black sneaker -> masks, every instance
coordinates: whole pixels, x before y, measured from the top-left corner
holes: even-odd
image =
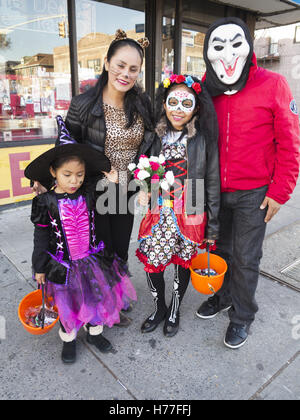
[[[76,340],[73,341],[68,343],[66,342],[63,343],[63,346],[62,355],[61,355],[63,363],[68,364],[72,364],[76,362]]]
[[[230,321],[229,327],[228,327],[224,341],[225,346],[232,349],[237,349],[243,346],[246,342],[248,338],[249,330],[249,326],[247,325],[241,325],[231,322]]]
[[[228,311],[231,307],[233,305],[220,305],[219,302],[219,297],[215,294],[202,304],[196,313],[196,316],[202,319],[211,319],[217,316],[220,312],[224,312]]]

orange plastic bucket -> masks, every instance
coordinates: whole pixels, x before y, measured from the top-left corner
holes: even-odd
[[[194,287],[197,291],[203,294],[208,295],[212,295],[221,289],[224,279],[225,274],[228,268],[225,260],[218,256],[214,254],[210,254],[210,269],[214,270],[219,274],[216,276],[203,276],[197,273],[193,270],[198,269],[208,269],[208,252],[197,255],[193,260],[190,268],[191,272],[191,280]]]
[[[33,335],[43,335],[47,333],[55,326],[59,319],[59,317],[50,325],[43,328],[35,328],[27,325],[25,321],[26,319],[25,315],[26,311],[29,307],[34,307],[42,305],[42,290],[35,290],[27,295],[23,298],[19,305],[18,312],[19,319],[23,326],[26,331]],[[57,308],[53,308],[56,310],[57,312]]]

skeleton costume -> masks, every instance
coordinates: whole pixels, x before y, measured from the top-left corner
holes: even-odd
[[[167,119],[166,115],[163,115],[157,126],[156,131],[157,136],[160,140],[160,150],[152,150],[152,155],[163,154],[166,160],[166,171],[172,171],[175,179],[171,192],[162,192],[154,209],[149,209],[141,224],[139,232],[139,247],[137,251],[137,257],[144,264],[149,288],[154,300],[155,312],[142,324],[142,332],[152,332],[165,317],[164,334],[170,338],[177,333],[179,325],[179,309],[190,280],[190,266],[192,258],[198,254],[198,249],[205,238],[213,239],[217,238],[218,228],[217,218],[219,205],[219,175],[216,131],[212,134],[205,130],[198,116],[193,116],[181,132],[175,131]],[[172,91],[166,99],[167,107],[174,108],[181,107],[186,113],[195,111],[197,94],[189,93],[185,90]],[[173,263],[175,267],[175,272],[171,302],[168,308],[165,302],[165,291],[164,272],[167,266]],[[204,180],[205,197],[200,198],[202,206],[191,211],[187,198],[190,192],[193,198],[198,187],[197,180]],[[207,108],[211,113],[210,118],[214,119],[214,110],[211,102],[207,102]],[[207,97],[207,92],[201,92],[198,97]],[[194,79],[190,78],[192,83]]]
[[[219,146],[221,187],[220,232],[216,253],[226,260],[229,268],[226,274],[222,289],[199,308],[197,315],[201,318],[209,319],[225,308],[229,309],[230,324],[224,342],[227,347],[234,348],[241,347],[247,340],[250,326],[253,322],[258,308],[255,298],[259,275],[259,266],[262,255],[262,248],[266,227],[265,219],[268,208],[259,208],[266,198],[270,198],[280,204],[287,202],[296,184],[299,171],[299,118],[296,104],[286,80],[283,76],[259,67],[253,49],[253,41],[249,30],[245,23],[237,18],[223,18],[211,25],[206,35],[204,46],[204,57],[207,68],[207,72],[204,78],[205,84],[212,95],[219,122]]]
[[[35,227],[34,236],[34,247],[32,259],[34,273],[46,273],[46,295],[51,298],[58,309],[61,324],[60,337],[65,343],[74,342],[80,328],[84,326],[88,329],[88,341],[93,342],[97,336],[98,341],[104,325],[111,327],[120,321],[119,313],[122,308],[128,307],[131,299],[136,300],[136,293],[129,279],[126,264],[117,257],[107,253],[103,241],[97,241],[95,226],[95,210],[94,183],[85,180],[84,184],[73,194],[58,194],[53,190],[33,198],[31,220]],[[99,179],[99,171],[111,170],[109,160],[99,152],[86,145],[78,144],[71,138],[62,119],[58,116],[59,133],[57,146],[39,157],[26,168],[25,175],[30,179],[41,180],[50,175],[49,168],[56,159],[65,156],[79,156],[85,161],[87,175],[90,181],[94,178]]]
[[[189,268],[192,258],[197,254],[198,246],[203,242],[206,224],[206,214],[204,213],[199,217],[200,221],[193,233],[189,238],[189,232],[185,232],[185,225],[183,221],[182,214],[176,214],[176,205],[182,210],[181,206],[183,198],[182,196],[176,197],[176,192],[181,190],[187,175],[187,158],[186,149],[188,137],[184,132],[179,132],[169,131],[162,137],[162,153],[166,159],[166,170],[172,170],[175,177],[175,183],[174,190],[169,194],[163,194],[160,198],[160,210],[159,221],[153,226],[151,226],[152,234],[147,235],[149,223],[153,222],[153,216],[149,213],[147,218],[143,220],[140,230],[140,247],[137,253],[140,259],[145,265],[145,271],[152,272],[160,272],[165,270],[166,266],[172,263],[181,265],[184,268]],[[174,204],[175,196],[177,202]]]

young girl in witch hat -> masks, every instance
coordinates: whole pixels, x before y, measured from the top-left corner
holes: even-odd
[[[140,227],[138,257],[144,264],[149,288],[154,299],[155,307],[154,313],[146,319],[141,328],[143,333],[153,332],[165,318],[164,329],[165,336],[172,337],[179,331],[179,308],[189,283],[191,261],[197,254],[198,247],[207,242],[213,244],[218,234],[218,217],[220,196],[218,150],[218,124],[212,101],[207,92],[198,79],[181,75],[173,75],[169,78],[165,79],[158,89],[156,103],[156,133],[160,140],[153,143],[152,155],[157,156],[162,152],[166,161],[166,169],[173,172],[175,181],[172,191],[160,194],[158,205],[151,209],[143,220]],[[165,299],[164,270],[171,263],[175,264],[175,277],[171,302],[168,308]],[[150,196],[141,191],[139,199],[141,205],[147,205]],[[202,188],[203,194],[199,196]]]
[[[106,254],[103,242],[98,243],[95,232],[95,201],[94,196],[96,180],[100,178],[102,172],[109,173],[111,168],[109,160],[101,153],[84,144],[77,144],[70,136],[61,117],[57,117],[59,132],[57,145],[33,161],[25,170],[25,176],[32,180],[37,180],[43,185],[55,184],[53,189],[46,193],[39,195],[33,199],[31,219],[35,227],[34,234],[33,268],[37,282],[45,285],[47,296],[53,298],[55,305],[58,309],[61,325],[59,335],[63,342],[62,360],[66,363],[73,363],[76,359],[76,339],[79,329],[84,326],[87,332],[87,341],[95,346],[102,352],[109,352],[113,346],[102,334],[104,324],[110,327],[120,322],[119,313],[122,308],[128,307],[131,299],[136,300],[136,293],[128,277],[127,268],[118,257]]]

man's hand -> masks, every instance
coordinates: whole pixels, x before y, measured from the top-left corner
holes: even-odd
[[[280,204],[271,198],[266,196],[263,202],[260,207],[261,210],[264,210],[268,205],[268,208],[266,216],[264,221],[267,223],[278,213],[281,207],[281,204]]]

